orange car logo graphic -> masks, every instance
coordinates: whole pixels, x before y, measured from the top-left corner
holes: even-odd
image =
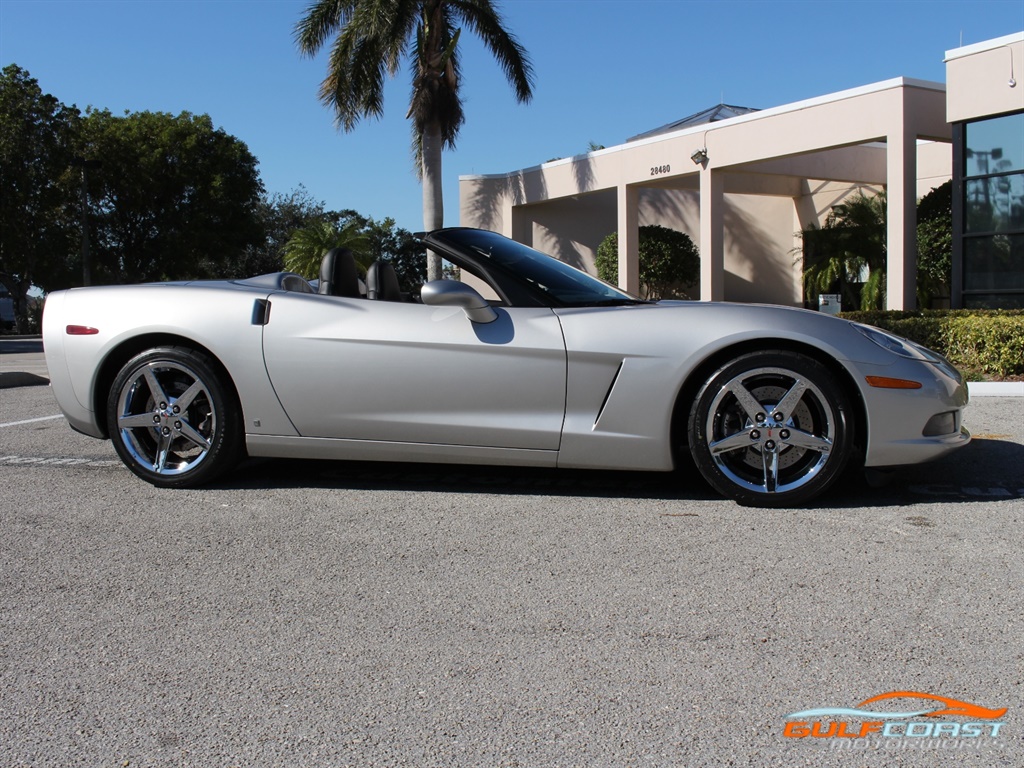
[[[967,717],[973,720],[992,720],[999,719],[1008,711],[1005,707],[997,710],[950,698],[926,693],[903,691],[882,694],[868,699],[857,705],[858,710],[866,705],[892,698],[921,698],[940,702],[946,708],[923,712],[922,715],[927,717],[958,716]]]
[[[842,717],[881,719],[904,719],[918,717],[962,716],[977,720],[994,720],[1000,718],[1007,712],[1007,708],[993,709],[947,697],[927,693],[907,691],[896,691],[878,695],[865,700],[853,708],[829,707],[805,710],[787,715],[788,719],[797,718]],[[943,707],[936,709],[929,708],[910,711],[884,711],[874,708],[864,709],[868,705],[896,698],[918,698],[941,703]]]
[[[939,738],[968,740],[983,737],[996,738],[1004,723],[998,720],[1007,713],[1007,708],[993,709],[969,702],[929,693],[910,691],[893,691],[871,697],[852,707],[823,707],[804,710],[787,715],[783,735],[789,738],[802,738],[806,737],[845,740],[864,739],[869,736],[914,739]],[[920,699],[914,710],[898,709],[890,700]],[[947,718],[967,718],[967,722]]]

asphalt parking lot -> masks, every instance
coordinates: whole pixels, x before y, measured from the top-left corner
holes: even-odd
[[[852,478],[821,508],[765,511],[742,508],[716,498],[695,476],[253,460],[216,487],[190,491],[157,490],[140,482],[117,462],[112,446],[71,432],[45,385],[0,390],[0,586],[0,766],[890,766],[1024,766],[1024,566],[1024,398],[975,398],[965,419],[976,440],[956,456],[902,472],[878,488]],[[1007,710],[999,734],[967,738],[787,738],[787,714],[816,707],[847,707],[892,690],[925,692]]]

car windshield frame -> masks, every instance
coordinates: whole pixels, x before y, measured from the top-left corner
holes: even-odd
[[[564,262],[504,236],[487,230],[468,228],[452,228],[432,232],[424,237],[424,243],[438,245],[453,256],[452,261],[461,266],[475,267],[496,283],[495,288],[505,295],[513,294],[503,282],[510,279],[525,287],[545,305],[563,307],[619,306],[650,303]]]

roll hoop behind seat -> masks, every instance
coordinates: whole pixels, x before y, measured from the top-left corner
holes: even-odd
[[[358,273],[354,256],[350,250],[345,248],[335,248],[330,250],[325,254],[321,263],[320,274],[319,293],[328,295],[355,298],[360,298],[359,282]]]
[[[394,266],[389,262],[384,260],[377,260],[372,263],[367,272],[367,298],[386,301],[404,301]]]

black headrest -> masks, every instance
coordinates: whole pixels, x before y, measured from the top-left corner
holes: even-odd
[[[356,298],[360,297],[358,273],[354,256],[350,250],[345,248],[333,248],[325,254],[321,263],[319,293],[337,296]]]
[[[377,260],[367,270],[367,298],[388,301],[402,301],[403,297],[394,267],[389,261]]]

